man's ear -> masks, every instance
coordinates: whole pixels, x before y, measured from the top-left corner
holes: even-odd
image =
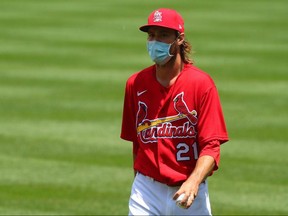
[[[185,35],[186,34],[182,33],[178,35],[177,42],[177,43],[179,47],[182,43],[183,45],[183,43],[185,39]]]

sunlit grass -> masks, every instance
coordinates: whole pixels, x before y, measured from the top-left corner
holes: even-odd
[[[277,1],[259,0],[235,2],[226,0],[214,1],[191,1],[177,2],[170,0],[149,2],[143,1],[85,0],[81,1],[54,0],[48,1],[24,0],[1,0],[0,5],[0,150],[0,214],[35,215],[43,214],[52,215],[101,215],[110,214],[127,215],[130,190],[133,179],[131,144],[119,139],[125,82],[130,75],[151,64],[146,48],[146,35],[139,31],[138,27],[146,22],[148,14],[153,10],[160,7],[172,7],[181,12],[185,20],[186,35],[193,46],[195,64],[213,77],[218,88],[229,133],[230,141],[222,146],[222,156],[219,170],[211,178],[209,184],[212,207],[214,215],[265,215],[288,214],[287,199],[287,149],[288,93],[287,59],[288,55],[287,22],[287,1],[281,0]]]

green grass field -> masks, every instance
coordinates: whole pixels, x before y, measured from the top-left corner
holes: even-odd
[[[128,201],[133,177],[132,168],[131,145],[119,139],[125,81],[132,74],[151,64],[146,48],[146,35],[139,31],[138,27],[145,23],[149,12],[160,7],[173,7],[182,14],[186,22],[186,35],[193,46],[195,64],[212,76],[218,87],[231,141],[223,145],[220,169],[209,181],[210,195],[214,215],[288,215],[288,142],[288,76],[287,72],[288,46],[288,0],[244,0],[240,1],[218,0],[149,1],[129,0],[0,0],[0,174],[0,215],[88,215],[127,215]]]

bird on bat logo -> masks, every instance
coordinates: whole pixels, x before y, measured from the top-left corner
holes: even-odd
[[[176,96],[173,101],[174,101],[174,107],[176,111],[177,111],[179,115],[185,115],[192,125],[196,125],[197,123],[197,112],[194,110],[190,112],[187,106],[187,105],[184,100],[183,95],[184,97],[184,92],[182,92],[177,95]]]

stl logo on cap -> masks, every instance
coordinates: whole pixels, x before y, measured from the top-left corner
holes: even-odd
[[[162,22],[162,12],[157,11],[154,13],[154,17],[153,21],[156,22]]]

